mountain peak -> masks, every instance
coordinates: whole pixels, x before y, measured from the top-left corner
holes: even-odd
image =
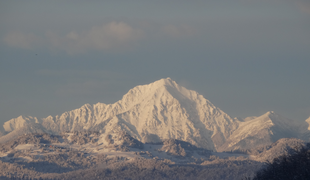
[[[277,114],[273,111],[267,111],[269,112],[265,113],[266,116],[275,115]]]
[[[263,115],[261,116],[263,117],[267,117],[271,119],[272,120],[282,119],[285,117],[282,117],[282,116],[278,114],[273,111],[269,111]]]
[[[165,78],[163,78],[158,81],[163,80],[167,82],[175,82],[169,77]]]
[[[158,86],[156,87],[167,86],[171,86],[175,87],[179,85],[169,77],[166,78],[163,78],[159,80],[154,82],[155,83],[150,83],[152,84]]]
[[[32,123],[39,123],[38,119],[36,117],[28,116],[24,116],[22,115],[16,118],[14,118],[8,121],[3,124],[3,127],[5,131],[10,132],[21,127],[22,127],[27,124]]]
[[[123,97],[121,101],[135,104],[148,97],[152,96],[152,94],[156,93],[157,90],[164,87],[169,86],[173,86],[178,85],[170,78],[163,78],[152,83],[144,85],[140,85],[133,88],[128,91]]]
[[[142,85],[137,86],[129,90],[123,97],[121,101],[133,104],[135,104],[149,98],[153,98],[154,96],[158,98],[161,97],[166,97],[168,93],[169,94],[179,92],[184,95],[189,94],[190,91],[183,87],[178,85],[175,81],[168,77],[169,78],[164,78],[151,83],[150,84]]]
[[[287,122],[287,118],[285,118],[278,114],[273,111],[269,111],[267,112],[261,116],[259,117],[268,118],[274,123],[280,121],[286,120]]]

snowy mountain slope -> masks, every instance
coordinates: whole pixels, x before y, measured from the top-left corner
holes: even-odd
[[[49,131],[45,129],[42,125],[38,123],[28,122],[29,123],[25,123],[24,126],[20,127],[15,129],[9,133],[0,137],[0,144],[15,139],[20,136],[23,135],[33,133],[48,133]]]
[[[122,107],[126,107],[127,110],[119,114],[111,119],[111,123],[116,122],[121,126],[125,126],[133,137],[143,141],[149,139],[152,135],[160,139],[168,139],[173,138],[187,141],[195,145],[212,149],[214,149],[214,145],[222,143],[228,136],[230,132],[236,128],[236,122],[221,110],[217,108],[197,93],[186,89],[176,84],[175,82],[168,78],[160,80],[145,86],[138,86],[127,93],[119,103]]]
[[[251,117],[243,119],[232,118],[195,91],[189,90],[179,85],[174,81],[169,78],[165,78],[146,85],[137,86],[130,90],[124,95],[122,99],[113,104],[98,103],[93,105],[85,104],[80,108],[55,116],[50,116],[40,119],[28,116],[21,116],[3,123],[6,133],[11,132],[4,137],[15,137],[14,134],[18,134],[17,129],[28,126],[36,125],[37,131],[56,133],[60,133],[66,131],[97,131],[106,135],[120,132],[124,130],[134,138],[143,142],[159,142],[168,139],[175,139],[188,142],[196,146],[206,148],[211,150],[224,151],[248,148],[269,144],[283,137],[302,137],[298,131],[297,125],[290,120],[280,116],[272,112],[269,112],[259,117]],[[33,132],[30,128],[23,128],[22,133]],[[306,130],[305,134],[310,131]]]
[[[5,132],[1,131],[0,132],[0,137],[4,136],[5,134]]]
[[[10,132],[14,130],[22,127],[26,125],[27,124],[35,123],[39,123],[39,121],[36,117],[26,116],[20,116],[16,118],[14,118],[4,123],[3,127],[5,131]]]
[[[247,117],[242,120],[244,121],[249,121],[254,119],[258,117],[255,116],[249,116],[251,117]]]
[[[281,116],[277,114],[272,111],[270,111],[259,117],[252,119],[248,119],[247,121],[239,123],[239,128],[235,131],[232,134],[223,146],[218,149],[223,151],[227,150],[248,149],[258,146],[264,146],[272,143],[282,138],[287,138],[298,137],[299,129],[298,124],[294,123],[294,121]]]

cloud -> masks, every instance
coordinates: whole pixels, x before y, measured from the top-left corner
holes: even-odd
[[[58,50],[65,51],[69,54],[74,54],[83,52],[94,49],[97,50],[115,50],[132,47],[131,45],[143,36],[143,31],[137,28],[134,28],[126,23],[122,22],[113,22],[108,23],[101,26],[92,26],[89,30],[84,32],[80,32],[72,31],[64,35],[60,35],[50,31],[45,32],[45,37],[41,37],[36,35],[32,33],[24,33],[19,31],[13,32],[8,33],[4,38],[4,42],[9,46],[14,47],[25,49],[32,49],[40,47],[46,47],[53,50]]]
[[[46,35],[54,48],[60,49],[64,50],[70,54],[80,53],[91,49],[102,50],[108,50],[122,48],[127,47],[137,40],[143,36],[143,31],[137,28],[134,28],[123,22],[110,22],[112,23],[105,24],[101,26],[94,26],[89,30],[85,32],[78,33],[74,31],[69,32],[63,37],[60,36],[49,31]]]
[[[132,48],[135,43],[139,40],[143,38],[147,41],[152,41],[152,37],[155,37],[150,33],[156,31],[161,36],[159,37],[180,38],[189,37],[195,34],[196,30],[190,26],[184,25],[177,26],[173,25],[163,25],[158,28],[152,29],[134,28],[126,23],[122,22],[113,22],[100,26],[93,26],[90,30],[86,32],[78,33],[74,31],[69,32],[63,37],[58,36],[52,33],[47,34],[54,47],[65,50],[70,54],[81,53],[91,49],[100,50],[119,50],[128,49]]]
[[[7,34],[4,38],[4,42],[7,43],[8,46],[20,48],[27,49],[32,49],[36,47],[40,42],[40,38],[32,33],[28,33],[28,34],[17,31],[15,32],[11,32]]]
[[[180,39],[190,37],[197,34],[197,28],[184,24],[161,24],[151,23],[147,26],[138,22],[138,26],[134,27],[124,22],[118,22],[112,21],[112,22],[97,26],[93,26],[84,31],[72,30],[66,33],[56,33],[50,30],[45,31],[43,37],[37,34],[29,33],[29,34],[18,31],[9,33],[5,36],[4,41],[8,46],[26,49],[43,48],[47,48],[53,52],[64,51],[71,55],[83,53],[94,50],[115,52],[131,50],[136,47],[142,40],[149,43],[162,38],[167,39]]]

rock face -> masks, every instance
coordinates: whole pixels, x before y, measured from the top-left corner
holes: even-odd
[[[231,117],[215,106],[201,95],[196,92],[180,86],[174,81],[168,78],[157,81],[147,85],[137,86],[124,95],[122,99],[113,104],[98,103],[93,105],[85,104],[80,108],[66,112],[59,116],[38,119],[34,117],[27,117],[21,116],[15,119],[10,120],[4,124],[5,132],[12,132],[6,135],[7,136],[22,127],[28,124],[40,124],[43,131],[58,133],[65,131],[81,131],[85,130],[96,131],[107,135],[124,131],[138,140],[144,142],[156,142],[168,139],[176,139],[188,142],[198,147],[222,151],[229,149],[235,149],[264,144],[273,142],[283,136],[295,137],[295,127],[290,121],[271,112],[257,118],[253,117],[243,121]]]

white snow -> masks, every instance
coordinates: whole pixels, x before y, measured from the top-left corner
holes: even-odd
[[[21,144],[17,146],[16,145],[15,150],[29,150],[35,148],[34,144]]]

